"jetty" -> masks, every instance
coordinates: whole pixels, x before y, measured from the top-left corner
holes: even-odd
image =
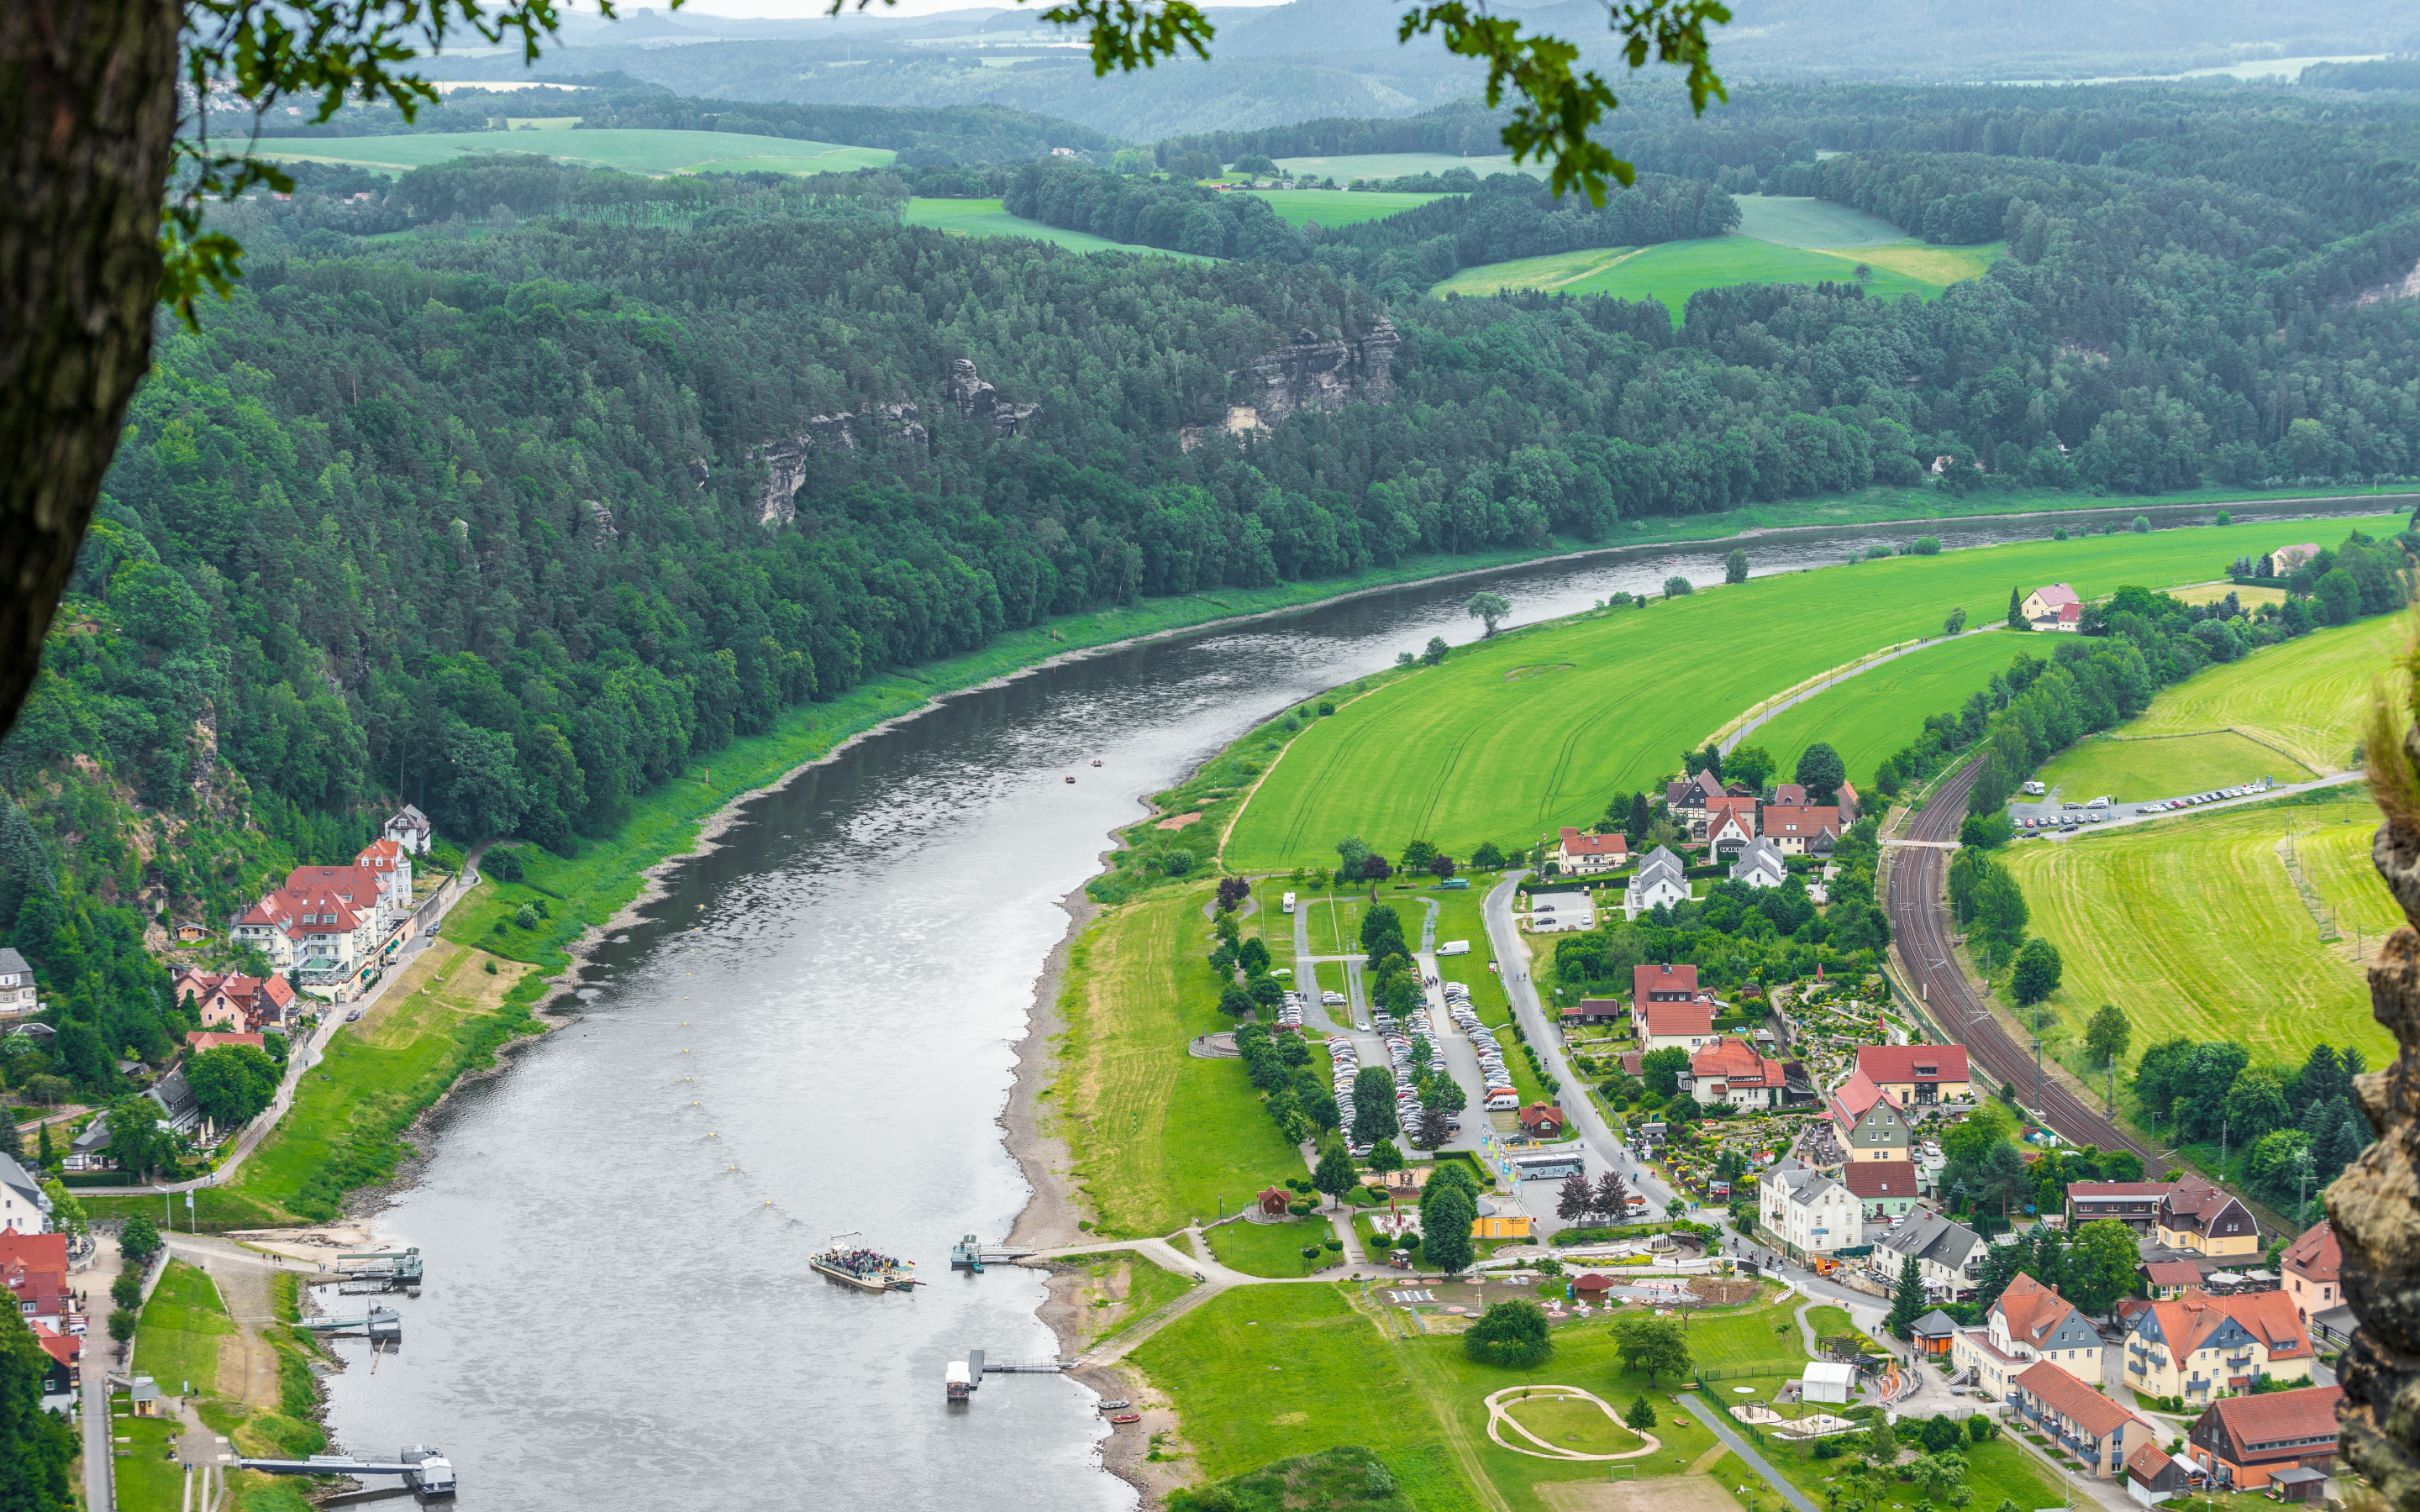
[[[424,1499],[451,1499],[458,1493],[454,1467],[435,1446],[419,1445],[403,1447],[394,1460],[368,1460],[348,1456],[319,1455],[302,1459],[238,1458],[235,1463],[240,1468],[275,1475],[346,1476],[360,1477],[400,1476],[409,1489]]]

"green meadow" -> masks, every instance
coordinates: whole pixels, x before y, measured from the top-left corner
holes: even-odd
[[[1669,242],[1636,249],[1606,249],[1552,255],[1463,270],[1435,286],[1434,294],[1488,295],[1509,290],[1540,290],[1575,295],[1599,294],[1631,301],[1660,300],[1680,317],[1691,295],[1702,289],[1754,284],[1852,282],[1862,261],[1871,275],[1864,284],[1867,298],[1891,299],[1912,294],[1928,300],[1942,293],[1942,284],[1893,270],[1864,255],[1807,250],[1736,235]]]
[[[1455,168],[1465,168],[1482,178],[1500,173],[1519,173],[1544,178],[1547,170],[1536,162],[1514,165],[1508,156],[1476,158],[1442,153],[1415,152],[1274,159],[1280,168],[1296,177],[1334,178],[1341,186],[1357,179],[1380,179],[1428,174],[1441,174]]]
[[[1460,856],[1486,840],[1525,848],[1558,825],[1593,822],[1615,795],[1659,781],[1724,723],[1767,697],[1889,645],[1936,632],[1951,608],[2004,604],[2011,588],[2061,579],[2092,597],[2131,582],[2158,587],[2196,580],[2274,531],[2247,524],[2021,543],[1878,561],[1751,580],[1637,609],[1595,611],[1458,649],[1444,665],[1387,683],[1297,735],[1249,799],[1228,837],[1225,862],[1233,871],[1280,871],[1332,862],[1337,840],[1355,833],[1386,855],[1423,838]],[[2378,518],[2361,528],[2381,533],[2394,524]]]
[[[1294,226],[1314,222],[1324,227],[1336,227],[1386,218],[1447,196],[1439,194],[1424,193],[1295,190],[1249,192],[1267,202],[1280,218]]]
[[[1878,246],[1904,241],[1906,233],[1889,223],[1853,208],[1811,197],[1791,196],[1742,195],[1733,197],[1742,213],[1741,235],[1785,246],[1810,249],[1841,249]]]
[[[1799,753],[1817,742],[1829,743],[1840,755],[1854,783],[1865,784],[1881,761],[1910,744],[1931,714],[1957,711],[1972,694],[1982,689],[2019,655],[2049,656],[2048,637],[1994,632],[1964,634],[1879,665],[1774,716],[1744,737],[1741,744],[1760,746],[1773,754],[1784,773],[1793,769]]]
[[[479,153],[531,153],[643,174],[768,171],[799,175],[889,166],[896,155],[889,150],[738,133],[641,129],[580,130],[558,127],[504,131],[419,133],[370,137],[284,139],[302,145],[281,147],[271,138],[257,154],[274,160],[348,163],[397,173]]]
[[[950,233],[974,236],[1022,237],[1082,252],[1118,251],[1202,261],[1212,259],[1135,244],[1121,243],[1088,233],[1063,229],[1007,213],[999,199],[949,199],[919,198],[909,200],[904,218],[906,224],[935,227]]]

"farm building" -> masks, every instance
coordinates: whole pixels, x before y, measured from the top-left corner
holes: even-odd
[[[2081,600],[2070,585],[2062,582],[2038,588],[2024,597],[2021,607],[2022,615],[2039,631],[2078,631],[2081,627]]]

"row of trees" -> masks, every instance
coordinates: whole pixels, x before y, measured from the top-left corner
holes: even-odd
[[[2132,1087],[2144,1121],[2183,1143],[2218,1147],[2229,1169],[2240,1169],[2253,1191],[2283,1211],[2299,1214],[2375,1137],[2351,1101],[2352,1080],[2366,1069],[2359,1048],[2315,1045],[2301,1067],[2256,1066],[2246,1046],[2231,1041],[2196,1041],[2175,1037],[2143,1050]]]

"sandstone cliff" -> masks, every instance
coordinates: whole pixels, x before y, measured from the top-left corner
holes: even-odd
[[[799,434],[761,444],[753,453],[768,468],[767,486],[760,500],[760,523],[786,525],[796,517],[795,495],[806,479],[809,455],[817,449],[846,452],[892,439],[920,448],[929,446],[929,434],[914,403],[890,403],[865,407],[861,411],[813,416],[804,421]],[[1036,404],[1011,404],[1001,399],[992,384],[982,379],[971,359],[955,359],[945,387],[946,398],[964,415],[987,427],[997,439],[1016,435],[1041,408]],[[691,476],[702,488],[707,474],[703,459],[691,463]]]
[[[1188,451],[1213,429],[1233,436],[1277,425],[1298,409],[1333,410],[1350,403],[1386,404],[1391,397],[1391,359],[1402,338],[1389,320],[1382,316],[1367,333],[1357,338],[1301,330],[1294,340],[1229,373],[1232,404],[1219,425],[1186,427],[1180,434],[1180,445]]]

